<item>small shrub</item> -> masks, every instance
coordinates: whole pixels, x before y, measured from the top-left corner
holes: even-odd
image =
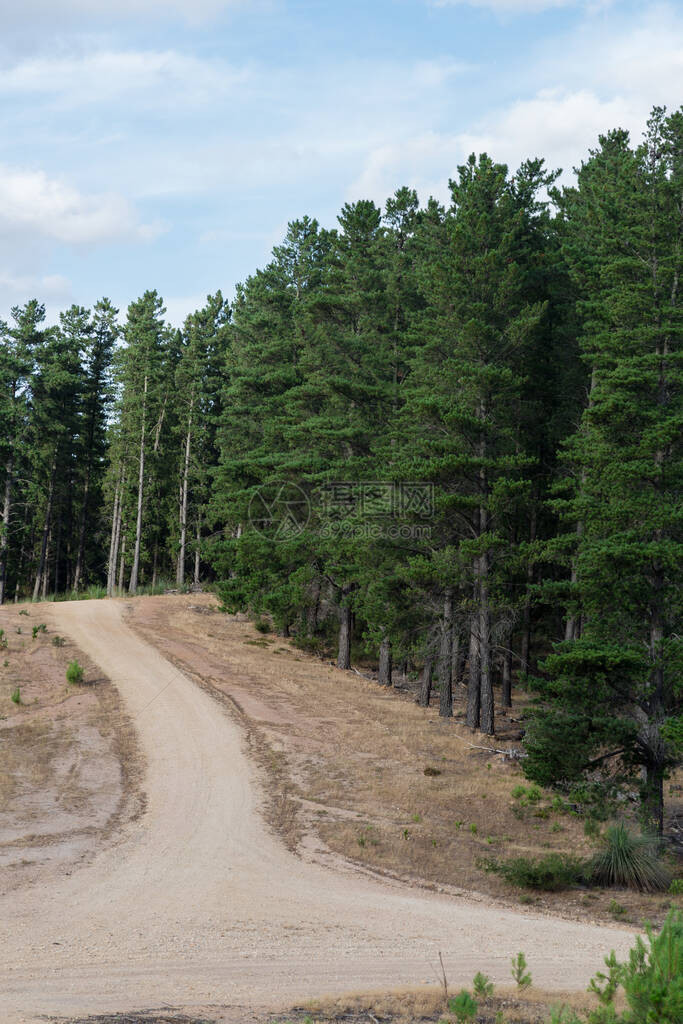
[[[595,839],[599,838],[601,831],[599,822],[594,816],[590,816],[585,819],[584,826],[584,833],[588,838]]]
[[[474,994],[479,998],[484,999],[493,995],[494,989],[494,985],[487,976],[478,971],[473,980],[473,984]]]
[[[19,615],[25,616],[29,616],[29,611],[25,609],[21,609],[19,612]]]
[[[0,629],[0,649],[7,649],[8,645],[8,641],[6,637],[3,629]]]
[[[22,634],[22,630],[20,626],[16,628],[16,632],[19,636],[20,635]]]
[[[11,701],[18,706],[21,702],[21,698],[20,687],[17,686],[11,693]]]
[[[472,835],[476,835],[478,831],[478,827],[475,823],[471,823],[473,824],[470,824],[470,831]]]
[[[259,633],[266,634],[271,632],[271,625],[265,617],[260,617],[254,621],[254,626]]]
[[[670,876],[666,868],[659,858],[656,841],[649,836],[632,833],[620,822],[607,828],[603,841],[603,849],[591,860],[590,871],[591,878],[600,885],[629,887],[644,892],[652,892],[666,890],[670,883]]]
[[[528,971],[528,967],[524,953],[520,951],[511,961],[512,968],[511,973],[519,989],[524,989],[528,987],[532,984],[532,974]]]
[[[66,642],[64,638],[56,634],[52,639],[53,646],[58,647],[63,647]]]
[[[412,815],[412,821],[415,823],[420,823],[422,820],[421,815],[418,813]]]
[[[66,678],[68,683],[75,685],[82,684],[84,677],[84,671],[76,659],[75,661],[70,662],[66,671]]]
[[[499,874],[510,884],[520,887],[548,891],[557,891],[571,886],[582,878],[585,865],[576,857],[555,853],[551,853],[535,860],[527,857],[518,857],[502,862],[491,862],[489,869]]]
[[[459,1024],[464,1024],[468,1021],[474,1020],[478,1009],[478,1005],[470,993],[463,989],[459,994],[448,1001],[448,1008],[450,1012],[454,1014]]]
[[[609,912],[616,918],[618,918],[626,914],[626,908],[616,900],[612,899],[609,904],[608,907]]]
[[[609,956],[605,957],[605,963],[608,969],[608,974],[600,971],[591,979],[588,990],[596,995],[601,1005],[607,1007],[612,1005],[621,980],[622,968],[617,961],[613,950]]]
[[[38,634],[47,632],[47,628],[45,624],[41,623],[32,627],[32,638],[35,640]]]
[[[588,1024],[678,1024],[683,1018],[683,916],[680,911],[672,910],[667,917],[659,934],[655,935],[651,928],[647,928],[648,947],[639,935],[626,963],[620,965],[613,951],[605,960],[608,970],[607,974],[599,971],[590,983],[589,990],[596,994],[602,1006],[590,1015]],[[614,1000],[619,987],[623,988],[628,1007],[625,1013],[617,1015],[614,1006]]]
[[[525,796],[526,792],[526,787],[523,785],[517,785],[512,789],[511,794],[513,798],[518,800]]]
[[[678,878],[671,881],[670,885],[668,890],[670,894],[675,895],[683,895],[683,878]]]
[[[423,774],[428,777],[436,777],[441,775],[442,771],[432,766],[426,766],[423,771]]]
[[[551,1014],[547,1024],[583,1024],[581,1018],[576,1014],[572,1008],[564,1004],[551,1008]]]

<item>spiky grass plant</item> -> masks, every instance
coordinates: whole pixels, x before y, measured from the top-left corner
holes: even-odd
[[[670,882],[669,873],[659,857],[657,841],[649,835],[630,832],[622,822],[608,827],[603,840],[603,849],[596,854],[590,865],[590,874],[593,881],[603,886],[622,886],[645,892],[661,891],[667,889]]]

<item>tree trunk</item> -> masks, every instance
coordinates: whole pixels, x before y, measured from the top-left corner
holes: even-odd
[[[155,539],[153,554],[152,586],[155,587],[157,582],[158,558],[158,538]]]
[[[320,602],[321,587],[318,579],[313,585],[314,603],[308,606],[306,614],[306,624],[308,635],[313,636],[317,627]]]
[[[451,678],[453,691],[456,688],[460,680],[460,670],[462,643],[460,630],[454,623],[452,631],[451,660]]]
[[[440,717],[451,718],[453,713],[452,684],[452,650],[453,628],[453,591],[450,587],[445,590],[441,643],[438,671],[440,691],[439,713]]]
[[[417,702],[421,707],[429,707],[431,694],[433,658],[426,658],[421,675],[420,690]]]
[[[200,581],[201,537],[201,517],[197,517],[196,538],[194,560],[194,570],[193,581],[195,586],[199,586]]]
[[[126,541],[126,537],[124,532],[121,548],[121,552],[119,568],[119,573],[118,588],[119,594],[123,594],[125,565]],[[123,523],[122,528],[123,530]]]
[[[391,642],[385,637],[380,644],[379,655],[379,664],[378,681],[380,686],[392,687],[392,655]]]
[[[14,464],[13,450],[7,462],[3,502],[2,522],[0,526],[0,606],[4,603],[5,597],[7,574],[7,562],[9,550],[9,535]]]
[[[511,647],[512,641],[511,631],[506,634],[505,643],[505,648],[503,652],[502,670],[501,701],[504,707],[512,707],[511,690],[512,692],[512,651]]]
[[[527,591],[522,612],[521,643],[520,651],[521,669],[523,673],[529,673],[529,663],[531,639],[531,601],[529,589],[533,580],[534,567],[529,560],[526,572]],[[531,515],[529,532],[530,542],[534,542],[536,535],[536,513],[534,509]]]
[[[187,524],[189,471],[191,448],[191,437],[193,402],[193,398],[191,398],[185,443],[184,462],[181,489],[180,512],[180,543],[177,568],[177,582],[179,586],[184,585],[186,548]]]
[[[88,505],[89,497],[91,468],[88,464],[86,474],[86,478],[84,486],[83,502],[80,519],[77,556],[72,589],[75,591],[79,591],[83,569]]]
[[[480,724],[481,694],[479,656],[479,613],[473,613],[470,622],[469,663],[468,694],[467,702],[466,723],[471,729],[478,729]]]
[[[113,596],[116,578],[116,566],[117,562],[120,537],[122,493],[123,485],[123,473],[121,470],[115,486],[114,504],[112,516],[112,525],[108,565],[107,588],[107,597]]]
[[[664,796],[663,792],[664,774],[664,767],[660,764],[647,764],[644,768],[644,780],[641,792],[641,816],[643,831],[653,832],[661,836],[664,828]]]
[[[340,609],[340,621],[337,666],[341,669],[348,670],[351,668],[351,658],[350,654],[351,642],[351,631],[352,615],[350,607],[343,605]]]
[[[138,580],[140,557],[142,522],[143,496],[145,461],[145,434],[146,400],[148,385],[148,376],[144,377],[144,385],[140,444],[137,512],[134,555],[128,592],[132,595],[136,593]]]
[[[52,534],[52,529],[51,527],[48,536],[45,560],[45,567],[43,573],[42,580],[41,595],[43,600],[47,599],[49,571],[50,549]]]
[[[41,592],[41,587],[46,569],[46,560],[48,540],[50,530],[56,471],[56,463],[57,455],[55,451],[51,468],[46,511],[40,552],[38,569],[35,581],[33,593],[33,601],[37,600]]]
[[[480,720],[480,727],[482,732],[488,735],[494,735],[494,701],[491,666],[490,611],[488,591],[489,558],[485,552],[480,558],[480,596],[479,629],[480,689],[481,693]]]

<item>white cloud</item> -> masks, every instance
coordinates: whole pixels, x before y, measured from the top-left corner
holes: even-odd
[[[0,165],[0,235],[20,233],[64,243],[87,244],[125,239],[142,241],[151,239],[160,233],[161,225],[141,223],[130,203],[123,197],[114,193],[84,194],[65,182],[48,177],[43,171],[14,169]]]
[[[620,97],[603,101],[591,91],[564,92],[560,90],[547,90],[529,100],[518,101],[489,119],[476,130],[459,134],[457,138],[463,153],[486,152],[495,159],[507,162],[514,168],[527,157],[544,156],[549,167],[562,167],[565,172],[577,165],[590,147],[595,146],[599,135],[615,127],[624,127],[637,133],[642,129],[647,112],[647,104]]]
[[[43,275],[35,274],[15,274],[4,272],[0,267],[0,309],[4,318],[13,305],[20,305],[30,299],[35,297],[42,301],[63,309],[74,302],[72,283],[64,275],[54,274]]]
[[[242,69],[234,69],[224,63],[196,59],[171,50],[162,52],[148,51],[102,51],[81,56],[58,58],[49,57],[31,58],[0,71],[0,95],[19,97],[43,94],[50,105],[81,106],[121,100],[125,94],[135,97],[136,104],[188,105],[210,101],[215,104],[249,80],[249,71]]]

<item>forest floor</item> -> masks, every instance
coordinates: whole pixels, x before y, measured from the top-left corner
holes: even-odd
[[[438,692],[428,710],[415,705],[415,684],[395,673],[396,685],[390,691],[353,672],[343,672],[276,635],[259,633],[248,620],[220,614],[212,594],[147,598],[126,604],[127,622],[201,685],[217,691],[238,708],[271,786],[267,817],[290,848],[332,864],[339,856],[369,869],[450,893],[476,892],[507,906],[524,906],[578,920],[616,920],[635,925],[661,922],[675,898],[667,894],[648,895],[626,890],[577,888],[550,894],[516,889],[483,867],[491,859],[542,856],[552,852],[589,856],[597,845],[584,831],[585,820],[547,793],[535,800],[516,760],[499,752],[521,750],[519,717],[525,698],[510,710],[497,707],[497,736],[489,740],[464,726],[464,693],[456,692],[455,717],[450,721],[438,717]],[[667,782],[667,816],[683,819],[681,777]]]
[[[5,773],[0,842],[21,838],[22,857],[35,863],[10,869],[0,891],[0,1020],[5,1024],[86,1018],[123,1021],[152,1020],[288,1020],[292,1006],[304,1007],[296,1018],[334,1019],[336,1000],[346,992],[380,992],[408,985],[419,992],[416,1003],[403,996],[398,1005],[415,1017],[420,1004],[437,1006],[440,952],[452,991],[469,984],[478,969],[502,987],[510,982],[510,956],[523,949],[536,985],[556,999],[576,999],[611,948],[622,958],[633,944],[633,926],[562,919],[548,906],[522,906],[481,888],[396,880],[397,864],[352,863],[324,832],[328,818],[367,836],[367,828],[396,829],[407,848],[428,817],[428,793],[437,793],[436,805],[478,829],[452,828],[470,844],[495,833],[488,800],[517,781],[516,771],[498,756],[478,763],[476,748],[463,748],[468,776],[476,764],[489,782],[479,796],[460,775],[452,748],[461,726],[436,722],[405,695],[381,692],[372,682],[330,667],[278,640],[260,636],[250,624],[218,614],[209,596],[62,603],[2,610],[7,617],[2,735],[14,767]],[[48,828],[62,837],[83,827],[89,820],[88,849],[65,846],[55,864],[42,855]],[[64,665],[76,655],[86,669],[86,685],[67,690]],[[377,1013],[384,997],[358,997],[354,1014]],[[33,720],[46,742],[9,735]],[[19,682],[22,704],[12,705],[9,691]],[[330,994],[317,1010],[304,1001]],[[327,774],[333,790],[315,791]],[[265,815],[278,827],[286,843],[263,821]],[[376,784],[382,815],[370,800]],[[54,634],[69,638],[63,647],[52,644]],[[33,767],[49,756],[50,769]],[[47,625],[32,640],[33,625]],[[74,797],[69,777],[80,781]]]

